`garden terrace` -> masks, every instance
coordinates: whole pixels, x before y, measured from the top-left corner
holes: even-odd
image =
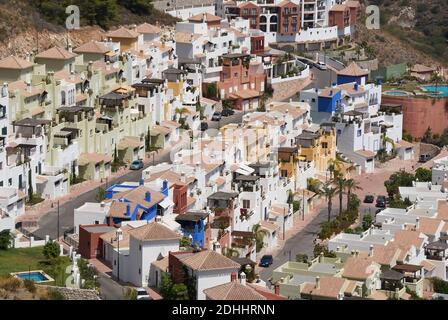
[[[425,254],[427,258],[428,259],[433,260],[444,261],[447,257],[448,243],[444,240],[438,240],[440,241],[433,242],[426,245],[425,250]]]
[[[208,205],[210,208],[217,209],[233,209],[233,205],[234,199],[238,197],[238,193],[232,192],[233,193],[225,192],[216,192],[208,197]]]
[[[94,108],[90,107],[82,106],[77,106],[73,107],[62,107],[57,109],[60,119],[64,118],[65,121],[72,122],[76,122],[80,121],[84,119],[84,116],[87,116],[88,120],[92,120],[94,115]]]
[[[122,107],[121,108],[129,107],[129,100],[133,98],[134,94],[129,92],[125,93],[111,92],[105,95],[104,95],[99,98],[99,102],[100,106],[108,108]]]
[[[259,187],[258,185],[259,183],[260,177],[255,175],[250,176],[244,175],[238,175],[234,180],[234,181],[237,185],[237,189],[239,190],[242,188],[243,191],[247,192],[258,191]]]

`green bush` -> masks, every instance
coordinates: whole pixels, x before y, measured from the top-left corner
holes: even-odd
[[[10,230],[4,230],[0,232],[0,250],[6,250],[10,247],[12,239],[12,237],[10,233]]]
[[[435,278],[430,278],[430,280],[432,283],[434,291],[435,292],[437,293],[448,294],[448,281],[445,281],[439,278],[437,278],[433,277]]]
[[[43,248],[43,255],[48,259],[53,259],[60,256],[60,247],[58,243],[54,241],[48,241]]]

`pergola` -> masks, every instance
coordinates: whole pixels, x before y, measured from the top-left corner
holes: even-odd
[[[406,282],[415,282],[419,280],[422,276],[422,272],[423,266],[418,265],[406,264],[397,264],[391,269],[393,270],[401,273],[404,277]]]
[[[389,270],[383,271],[380,276],[381,284],[381,289],[384,290],[390,291],[394,291],[397,289],[402,289],[404,285],[404,280],[405,276],[401,273],[397,271],[390,269]]]

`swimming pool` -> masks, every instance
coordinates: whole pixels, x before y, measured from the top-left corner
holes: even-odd
[[[426,92],[431,93],[428,95],[432,96],[443,97],[448,97],[448,85],[441,85],[437,86],[433,85],[426,85],[420,87]]]
[[[396,96],[408,96],[409,94],[409,93],[405,91],[394,90],[392,91],[388,91],[384,92],[385,95]]]
[[[50,282],[55,280],[51,278],[51,277],[41,270],[32,270],[34,271],[11,273],[11,275],[12,275],[23,280],[29,280],[33,281],[37,283]]]

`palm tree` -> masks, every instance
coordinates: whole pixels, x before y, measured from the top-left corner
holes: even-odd
[[[340,160],[336,158],[332,159],[331,158],[328,162],[328,171],[330,171],[330,177],[331,179],[335,179],[342,171],[343,167],[343,162]]]
[[[358,190],[362,190],[362,188],[360,186],[359,182],[353,179],[348,179],[347,181],[346,179],[345,185],[347,197],[347,210],[351,209],[350,208],[350,200],[352,192]]]
[[[339,215],[342,215],[343,209],[343,196],[345,192],[346,186],[346,182],[347,180],[341,176],[337,176],[334,181],[336,185],[337,193],[339,196]]]
[[[189,111],[187,108],[183,107],[181,108],[176,108],[175,111],[176,114],[179,114],[179,117],[180,119],[184,117],[182,116]]]
[[[252,231],[254,233],[256,242],[256,251],[259,252],[263,247],[264,243],[264,239],[269,233],[264,228],[263,230],[260,224],[258,224],[253,226]]]
[[[437,95],[438,89],[439,84],[443,81],[442,77],[437,73],[435,72],[431,75],[431,79],[430,81],[435,84],[435,92]]]
[[[327,202],[328,216],[328,222],[332,221],[331,220],[332,202],[332,200],[333,198],[337,192],[337,189],[333,187],[331,183],[327,183],[320,189],[319,194],[319,196],[324,196]]]

